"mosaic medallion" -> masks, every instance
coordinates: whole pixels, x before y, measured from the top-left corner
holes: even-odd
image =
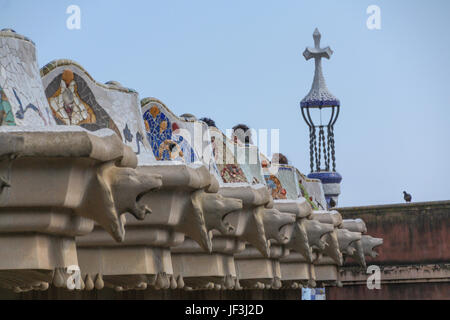
[[[98,103],[94,95],[83,78],[69,69],[65,69],[62,73],[55,77],[49,84],[45,91],[47,98],[57,124],[64,125],[78,125],[92,131],[104,128],[109,128],[116,132],[119,137],[123,138],[115,123],[104,109]]]
[[[157,105],[153,105],[151,108],[144,112],[143,117],[146,131],[147,139],[150,144],[154,155],[157,160],[176,160],[189,163],[197,161],[198,159],[193,149],[183,136],[179,135],[179,127],[177,123],[172,123],[169,118],[165,115]]]

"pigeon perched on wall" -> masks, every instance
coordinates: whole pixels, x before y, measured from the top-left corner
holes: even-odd
[[[329,202],[330,208],[334,208],[336,205],[336,203],[332,197]]]
[[[411,194],[410,194],[405,191],[403,191],[404,196],[404,200],[408,203],[410,203],[412,201],[412,197]]]

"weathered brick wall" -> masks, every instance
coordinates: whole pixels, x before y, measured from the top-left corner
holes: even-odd
[[[448,267],[450,263],[450,201],[359,207],[342,208],[337,210],[347,219],[360,217],[365,221],[370,235],[384,239],[383,245],[376,250],[381,254],[375,259],[367,258],[368,265],[377,264],[385,271],[382,275],[382,290],[368,290],[364,284],[349,285],[342,288],[329,288],[327,293],[329,299],[450,299],[450,280],[446,275],[450,274]],[[389,281],[383,281],[383,276],[389,277]],[[411,271],[408,279],[408,267]],[[403,272],[396,272],[401,268]],[[396,275],[399,279],[395,280]]]
[[[327,288],[326,294],[328,300],[433,300],[450,299],[450,282],[429,282],[425,283],[394,283],[386,285],[382,285],[381,290],[369,290],[365,285],[357,285],[345,286],[342,288]]]

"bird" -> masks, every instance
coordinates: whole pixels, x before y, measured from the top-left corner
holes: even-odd
[[[404,196],[404,200],[408,203],[410,203],[412,201],[412,197],[411,194],[410,194],[405,191],[403,191]]]
[[[329,202],[330,208],[334,208],[336,205],[336,203],[332,197]]]

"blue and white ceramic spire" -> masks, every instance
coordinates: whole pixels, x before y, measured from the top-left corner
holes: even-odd
[[[316,28],[313,34],[314,44],[314,48],[308,47],[305,50],[303,54],[306,60],[315,59],[315,71],[313,83],[310,91],[301,102],[301,106],[311,107],[328,106],[339,106],[340,102],[334,95],[330,93],[326,85],[322,70],[322,58],[330,59],[333,53],[330,47],[320,48],[321,35],[318,29]]]
[[[321,180],[327,202],[330,207],[336,206],[340,190],[341,175],[336,170],[334,135],[334,125],[338,117],[340,109],[340,102],[328,89],[322,71],[322,58],[330,59],[333,52],[330,47],[322,48],[320,46],[321,35],[317,27],[313,34],[314,44],[313,48],[307,47],[303,54],[306,60],[315,59],[315,72],[312,86],[310,91],[300,103],[302,115],[309,128],[310,138],[310,160],[311,172],[307,177]],[[330,118],[323,123],[322,109],[331,109]],[[313,122],[312,112],[320,112],[320,123],[317,124]]]

